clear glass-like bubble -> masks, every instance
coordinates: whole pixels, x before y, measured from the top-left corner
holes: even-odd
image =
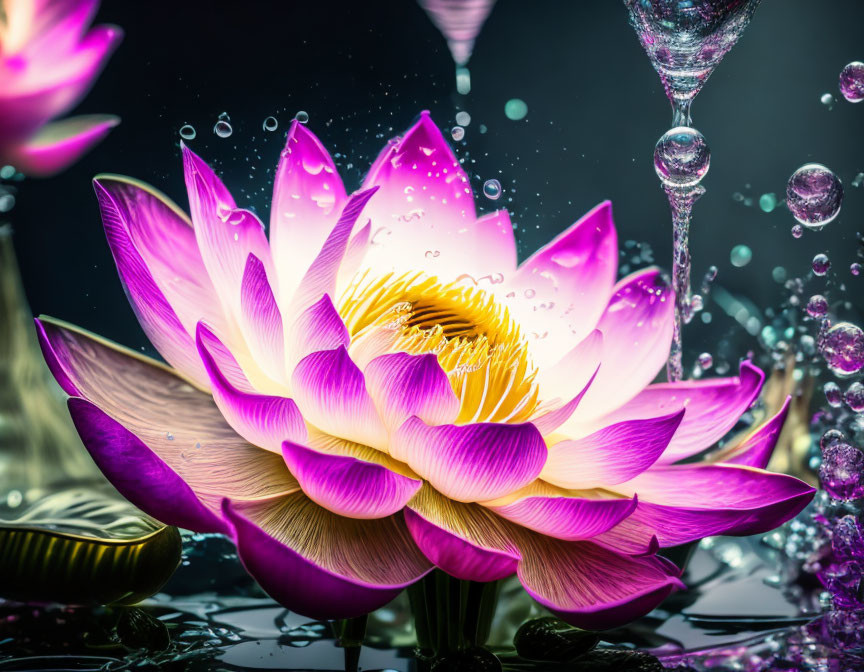
[[[833,220],[840,212],[843,196],[843,187],[838,177],[824,165],[812,163],[801,167],[792,174],[787,185],[787,205],[797,221],[808,228],[819,229]]]
[[[460,141],[464,138],[465,134],[465,129],[461,126],[456,125],[451,130],[451,136],[454,141]]]
[[[813,272],[816,276],[825,276],[830,269],[831,263],[827,255],[821,253],[814,256],[811,264]]]
[[[860,498],[864,492],[864,485],[861,480],[864,476],[864,455],[855,447],[843,442],[837,442],[828,446],[823,452],[823,461],[819,470],[819,474],[823,487],[832,498],[846,501]]]
[[[832,94],[828,93],[824,93],[820,98],[820,102],[824,105],[830,110],[832,111],[835,100]]]
[[[655,171],[666,187],[685,187],[694,186],[700,182],[708,171],[710,164],[710,151],[703,135],[697,130],[689,127],[679,126],[669,130],[659,139],[655,147],[654,156]]]
[[[704,352],[698,356],[697,360],[700,367],[704,370],[710,369],[713,364],[713,357],[710,353]]]
[[[471,115],[466,111],[459,111],[455,116],[456,123],[461,126],[466,126],[470,125],[471,121]]]
[[[196,135],[196,131],[194,127],[188,124],[185,124],[180,128],[179,133],[182,139],[191,141],[195,139]]]
[[[864,63],[857,61],[850,63],[844,67],[840,74],[839,81],[839,89],[846,100],[853,103],[864,102]]]
[[[855,276],[860,275],[862,270],[862,265],[857,262],[853,262],[850,266],[850,273]]]
[[[836,408],[841,406],[843,402],[843,395],[839,386],[836,382],[830,381],[823,386],[823,390],[827,403],[832,407]],[[836,440],[842,440],[843,436],[839,431],[840,437]]]
[[[750,263],[752,259],[752,251],[748,246],[741,244],[743,245],[736,245],[730,252],[730,261],[734,267],[743,267]]]
[[[272,116],[268,116],[263,122],[262,126],[263,130],[270,132],[277,130],[278,126],[278,120]]]
[[[858,381],[854,382],[848,387],[844,397],[846,403],[850,409],[856,412],[864,411],[864,384]]]
[[[302,124],[308,123],[309,119],[309,115],[307,111],[299,110],[295,115],[294,119],[298,122]]]
[[[501,197],[503,189],[500,182],[496,179],[489,179],[484,182],[483,187],[483,192],[485,196],[491,200],[497,200]]]
[[[808,314],[813,317],[822,317],[827,314],[829,305],[827,299],[823,296],[818,294],[811,297],[808,302],[806,308]]]
[[[507,101],[504,108],[505,116],[509,119],[514,121],[523,119],[527,116],[528,110],[527,104],[522,100],[517,98],[514,98]]]
[[[791,231],[793,238],[800,239],[803,235],[803,227],[799,224],[797,224],[792,227]]]
[[[864,368],[864,331],[856,325],[846,322],[840,322],[821,334],[819,340],[819,349],[829,368],[837,375],[849,375],[855,373]]]
[[[233,129],[230,123],[227,120],[219,119],[214,126],[213,131],[218,137],[223,138],[227,138],[231,136],[233,132]]]
[[[840,442],[844,442],[847,440],[845,434],[841,431],[837,429],[829,429],[820,437],[820,448],[823,452],[830,445]],[[839,387],[834,383],[830,383],[836,386],[839,393]],[[840,402],[842,404],[842,398]]]

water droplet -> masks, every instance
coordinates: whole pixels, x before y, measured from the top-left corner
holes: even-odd
[[[471,90],[471,78],[469,68],[462,66],[456,68],[456,84],[457,92],[462,95],[467,95]]]
[[[173,441],[175,437],[174,436],[171,432],[166,432],[166,439],[170,441]]]
[[[690,307],[693,314],[697,313],[703,310],[704,306],[704,298],[699,294],[694,294],[691,298],[690,303]]]
[[[713,364],[713,358],[711,354],[706,352],[702,352],[698,357],[697,360],[700,367],[704,370],[710,369]]]
[[[0,196],[0,212],[7,212],[11,210],[14,206],[16,201],[15,198],[12,194],[6,193],[1,195]]]
[[[857,188],[864,184],[864,173],[858,173],[851,182],[852,186]],[[0,177],[2,177],[2,173],[0,173]]]
[[[197,134],[195,128],[189,124],[185,124],[180,128],[179,133],[182,139],[192,141],[190,140],[194,140]]]
[[[791,231],[793,238],[800,239],[803,235],[804,228],[801,224],[797,224],[792,227]]]
[[[465,129],[461,126],[454,126],[451,130],[451,136],[454,141],[460,141],[464,138],[465,134]]]
[[[838,384],[832,381],[829,381],[823,386],[823,390],[827,403],[831,406],[836,408],[841,406],[843,402],[843,396],[840,388]],[[843,436],[841,433],[838,440],[842,440]],[[827,435],[823,435],[823,441],[825,438]]]
[[[850,409],[856,412],[864,411],[864,384],[856,381],[851,384],[847,389],[844,398],[847,405]]]
[[[502,187],[500,182],[496,179],[489,179],[484,182],[483,187],[483,192],[485,196],[491,200],[498,200],[502,194]]]
[[[278,126],[278,120],[273,116],[268,116],[263,122],[262,126],[263,130],[270,132],[277,130]]]
[[[682,187],[693,186],[699,183],[708,171],[710,163],[710,151],[703,135],[698,131],[689,127],[676,127],[666,132],[657,142],[654,153],[654,162],[655,170],[663,183],[669,187]]]
[[[309,115],[307,111],[299,110],[295,115],[294,119],[298,122],[302,124],[308,123],[309,119]]]
[[[6,497],[6,505],[10,508],[17,508],[23,501],[23,497],[22,493],[18,490],[10,490]]]
[[[820,277],[826,275],[830,268],[831,263],[827,255],[822,253],[815,255],[812,261],[812,270],[815,275]]]
[[[739,267],[743,267],[750,263],[752,259],[752,250],[747,246],[742,244],[734,246],[730,253],[730,261],[733,266]]]
[[[228,113],[224,111],[218,115],[218,119],[221,120],[230,121],[230,117]]]
[[[850,273],[855,276],[857,276],[861,274],[862,267],[860,263],[854,261],[850,266]]]
[[[220,119],[214,126],[213,131],[217,136],[224,139],[229,137],[233,134],[233,129],[231,125],[228,121]]]
[[[717,277],[719,269],[716,265],[710,265],[705,275],[705,280],[708,282],[713,282]]]
[[[832,94],[828,93],[824,93],[820,98],[820,102],[824,105],[830,110],[832,110],[835,100]]]
[[[455,116],[456,123],[461,126],[468,126],[471,122],[471,118],[470,114],[466,111],[459,111]]]
[[[505,115],[508,119],[516,121],[524,119],[528,112],[528,108],[526,103],[522,100],[518,98],[514,98],[506,101],[504,108]]]
[[[823,451],[829,446],[839,442],[846,442],[846,436],[840,430],[834,429],[829,429],[824,433],[820,439],[820,449]],[[837,387],[838,393],[839,395],[839,387],[835,383],[831,383]]]
[[[10,179],[15,176],[16,170],[13,166],[9,165],[5,165],[0,168],[0,179]]]
[[[480,134],[484,134],[487,133],[488,129],[486,125],[484,124],[480,124],[478,128]]]
[[[759,206],[762,211],[766,213],[770,213],[776,208],[777,204],[777,196],[773,193],[765,193],[760,197],[759,202]]]
[[[854,373],[864,368],[864,331],[856,325],[846,322],[840,322],[829,329],[824,334],[820,334],[819,347],[821,353],[830,369],[837,375],[846,375]]]
[[[808,302],[806,308],[808,314],[813,317],[823,317],[828,311],[828,300],[823,296],[818,294],[811,297]]]
[[[835,442],[823,450],[823,462],[819,470],[819,476],[824,489],[832,498],[840,500],[852,500],[862,497],[862,485],[861,480],[864,473],[864,454],[852,445],[842,442]]]
[[[853,103],[858,103],[864,100],[864,63],[858,61],[850,63],[844,67],[840,74],[839,81],[839,89],[846,100]]]
[[[839,178],[824,165],[812,163],[801,167],[792,174],[787,185],[787,205],[797,221],[808,228],[819,229],[833,220],[839,213],[843,197],[843,189]]]

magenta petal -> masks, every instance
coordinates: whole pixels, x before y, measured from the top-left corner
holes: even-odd
[[[574,422],[582,422],[608,412],[628,401],[645,388],[665,365],[671,345],[674,304],[673,294],[657,269],[648,268],[626,277],[617,284],[597,327],[603,334],[600,372],[574,415]]]
[[[573,345],[584,338],[596,325],[612,292],[617,270],[617,236],[612,218],[611,203],[607,201],[598,205],[550,243],[536,252],[518,267],[515,277],[505,287],[514,295],[509,300],[508,306],[516,319],[526,325],[530,324],[536,340],[530,341],[535,360],[541,367],[551,364],[562,357]]]
[[[548,487],[533,491],[530,485],[524,494],[507,504],[486,504],[492,511],[512,522],[545,535],[571,541],[587,539],[607,531],[619,523],[635,510],[637,503],[636,498],[599,498],[590,492],[562,491],[551,494],[545,491],[556,490]]]
[[[748,361],[742,361],[738,377],[697,380],[650,385],[625,405],[593,422],[591,427],[686,409],[686,414],[681,424],[658,463],[669,464],[696,454],[710,447],[728,432],[759,395],[764,379],[764,373]]]
[[[333,228],[345,203],[346,192],[332,159],[320,140],[304,125],[294,120],[288,132],[286,143],[279,162],[274,183],[270,222],[270,241],[274,261],[279,269],[280,293],[287,300],[292,296],[310,262],[318,253]]]
[[[300,493],[276,500],[251,503],[224,502],[223,512],[234,528],[234,537],[242,563],[268,594],[285,607],[310,618],[323,619],[351,618],[367,614],[389,602],[403,589],[423,576],[430,568],[414,545],[400,516],[366,521],[353,520],[335,515],[316,505]]]
[[[413,414],[430,424],[443,424],[454,421],[459,411],[460,403],[452,389],[448,377],[438,363],[437,356],[433,354],[413,355],[405,353],[393,353],[378,357],[369,363],[364,372],[368,389],[386,426],[394,431]]]
[[[264,264],[251,253],[247,259],[241,285],[240,299],[241,325],[248,345],[253,357],[259,365],[272,379],[282,382],[287,381],[284,345],[283,322],[279,307],[271,287]]]
[[[67,119],[47,124],[25,142],[11,149],[5,159],[14,164],[17,169],[31,176],[48,176],[66,168],[77,160],[105,137],[111,129],[118,125],[120,118],[110,115],[87,115]]]
[[[515,545],[508,536],[506,523],[479,505],[453,502],[425,485],[405,510],[404,515],[408,528],[416,544],[429,560],[449,575],[459,579],[486,582],[501,579],[514,574],[520,556]]]
[[[288,367],[290,373],[299,361],[308,355],[321,350],[330,350],[340,347],[347,347],[350,343],[350,337],[347,329],[344,324],[329,295],[325,294],[321,299],[314,303],[299,314],[287,333]]]
[[[770,461],[772,455],[781,433],[791,404],[791,397],[787,397],[786,401],[778,413],[767,420],[743,439],[740,443],[730,446],[715,454],[709,455],[707,459],[712,462],[719,462],[754,467],[760,469],[765,469]]]
[[[78,397],[71,397],[68,401],[69,410],[83,443],[102,472],[120,493],[141,510],[166,524],[174,525],[199,532],[228,532],[224,522],[201,503],[192,490],[171,468],[139,439],[89,401]]]
[[[519,542],[522,558],[518,568],[518,577],[525,589],[535,600],[572,625],[593,630],[609,629],[630,622],[647,613],[660,604],[673,590],[684,587],[678,576],[678,569],[660,557],[635,558],[620,556],[589,541],[566,542],[535,535]]]
[[[366,389],[363,374],[350,358],[344,346],[339,348],[312,353],[299,362],[293,373],[292,384],[295,399],[304,417],[314,426],[329,434],[361,444],[383,449],[387,447],[387,432],[376,410],[372,399]]]
[[[322,452],[286,440],[282,447],[284,459],[306,495],[318,504],[339,515],[362,519],[384,518],[401,510],[423,484],[421,480],[403,475],[389,469],[382,464],[371,462],[349,455]]]
[[[151,253],[145,259],[130,229],[141,224],[143,219],[152,216],[155,220],[169,223],[175,232],[182,230],[177,221],[178,216],[167,204],[133,184],[102,177],[93,182],[98,198],[107,239],[129,300],[148,338],[167,361],[181,372],[206,387],[208,379],[195,349],[194,341],[156,281],[148,265],[148,261],[156,267],[169,269],[167,262],[161,267],[159,257]],[[180,234],[177,240],[178,257],[183,257],[189,243]],[[162,238],[153,237],[154,245],[150,252],[161,249]],[[202,300],[210,302],[206,286],[200,286]],[[195,293],[196,283],[190,282],[188,289],[190,295]],[[185,254],[186,259],[195,260],[194,254]]]
[[[197,337],[197,346],[211,381],[213,398],[225,419],[237,433],[251,443],[276,453],[280,453],[283,440],[303,441],[306,437],[306,430],[303,418],[295,403],[289,398],[264,395],[237,389],[222,372],[211,351],[221,353],[221,362],[235,361],[215,335],[201,323]]]
[[[455,500],[465,502],[492,500],[508,494],[528,484],[538,476],[546,459],[547,449],[539,432],[531,423],[517,424],[480,423],[468,425],[428,425],[415,416],[406,421],[391,440],[390,451],[394,457],[405,462],[442,494]]]
[[[683,409],[670,415],[642,420],[630,420],[605,427],[590,435],[580,439],[560,441],[549,448],[549,455],[541,475],[544,480],[564,488],[580,488],[603,487],[629,481],[651,467],[663,453],[686,413]]]
[[[712,535],[746,535],[766,532],[797,515],[811,500],[815,491],[812,487],[793,477],[742,466],[691,464],[686,465],[655,467],[629,482],[616,486],[615,490],[627,494],[638,493],[640,501],[635,512],[618,526],[598,538],[598,542],[629,552],[647,547],[652,536],[656,536],[661,547],[675,546]]]

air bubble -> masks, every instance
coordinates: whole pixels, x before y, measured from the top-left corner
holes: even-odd
[[[278,121],[274,116],[269,116],[263,121],[262,126],[263,130],[270,132],[277,130],[278,126]]]
[[[483,192],[485,196],[491,200],[497,200],[501,197],[503,189],[500,182],[496,179],[489,179],[484,182],[483,187]]]
[[[307,111],[300,110],[295,114],[294,119],[299,123],[303,124],[307,124],[309,120],[309,115]]]
[[[231,125],[228,121],[220,119],[214,126],[213,131],[217,136],[224,139],[229,137],[233,134],[233,129]]]
[[[797,221],[808,228],[819,229],[832,221],[840,212],[843,196],[842,184],[837,176],[824,165],[812,163],[803,166],[794,172],[787,183],[787,206]]]
[[[195,128],[189,124],[185,124],[179,129],[179,134],[182,139],[190,141],[195,139],[197,134]]]
[[[844,67],[840,74],[839,81],[839,89],[846,100],[853,103],[858,103],[864,100],[864,63],[857,61],[850,63]]]

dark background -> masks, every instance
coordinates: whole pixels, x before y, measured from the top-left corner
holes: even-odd
[[[627,21],[621,0],[499,0],[480,37],[471,62],[474,90],[466,97],[455,95],[454,68],[442,37],[413,0],[369,1],[138,2],[106,0],[97,20],[122,25],[127,35],[95,87],[76,112],[117,113],[124,121],[102,144],[66,173],[49,180],[25,180],[11,215],[24,282],[33,311],[57,316],[137,348],[147,344],[124,297],[103,235],[90,180],[98,172],[124,173],[154,184],[186,207],[177,131],[188,122],[199,134],[190,145],[219,170],[241,206],[256,208],[266,221],[273,173],[287,126],[297,109],[309,112],[309,125],[335,154],[349,188],[357,188],[369,163],[386,139],[408,127],[421,109],[429,109],[442,129],[452,127],[457,110],[468,110],[473,119],[457,152],[466,158],[477,192],[485,179],[497,177],[505,187],[504,197],[494,203],[479,197],[481,209],[508,206],[519,228],[517,236],[523,258],[604,198],[613,200],[621,241],[648,242],[659,265],[670,264],[668,207],[650,163],[654,143],[672,117],[658,80]],[[811,282],[808,291],[826,291],[861,304],[864,278],[849,275],[864,214],[864,187],[851,187],[852,178],[864,169],[864,104],[850,105],[837,92],[837,75],[848,61],[864,59],[864,2],[857,0],[764,0],[747,32],[710,79],[693,106],[694,121],[712,147],[712,167],[704,183],[709,192],[696,206],[691,245],[697,279],[711,263],[720,267],[719,284],[763,308],[780,304],[784,295],[771,270],[782,265],[791,277],[807,275],[813,254],[826,251],[833,263],[832,277]],[[847,192],[841,215],[823,231],[792,239],[792,216],[782,207],[769,214],[732,199],[735,191],[755,200],[765,191],[782,195],[789,174],[808,161],[825,163],[841,177]],[[689,348],[709,349],[734,323],[715,318],[712,326],[691,325]],[[515,96],[528,102],[528,117],[516,123],[504,117],[504,103]],[[731,266],[728,253],[738,243],[752,247],[754,260],[743,269]],[[235,131],[229,139],[216,138],[211,129],[222,111],[229,113]],[[279,120],[278,132],[264,133],[261,122],[271,114]],[[838,98],[832,111],[819,101],[826,91]]]

